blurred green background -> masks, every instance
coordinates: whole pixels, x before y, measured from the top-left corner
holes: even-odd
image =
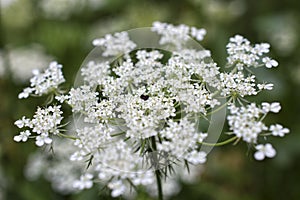
[[[243,35],[253,43],[266,42],[271,43],[271,56],[279,61],[279,67],[257,75],[264,80],[269,80],[274,83],[275,88],[272,92],[260,94],[257,101],[280,101],[283,108],[279,115],[269,115],[267,122],[272,123],[279,122],[291,129],[291,133],[284,138],[273,138],[272,142],[279,153],[274,159],[261,162],[254,161],[251,154],[247,154],[247,146],[243,143],[236,146],[229,145],[223,148],[215,148],[209,156],[203,172],[195,184],[183,184],[181,191],[170,199],[191,199],[254,200],[300,199],[300,90],[300,0],[248,0],[147,0],[87,0],[1,0],[0,47],[0,199],[27,200],[34,200],[67,199],[73,200],[88,199],[112,199],[100,193],[97,188],[74,195],[63,195],[51,190],[51,184],[42,178],[35,181],[28,181],[24,176],[24,170],[28,157],[36,148],[32,142],[25,144],[16,144],[12,137],[18,133],[18,129],[13,125],[14,121],[25,115],[32,115],[37,105],[43,104],[46,100],[42,98],[31,98],[24,100],[18,100],[17,95],[28,83],[30,71],[33,66],[41,67],[50,60],[56,60],[64,65],[64,73],[67,80],[66,87],[71,87],[76,73],[84,59],[92,49],[91,40],[105,34],[140,27],[150,26],[155,20],[177,24],[181,23],[206,29],[208,33],[203,43],[204,47],[212,51],[212,57],[221,67],[226,61],[226,44],[229,38],[237,33]],[[151,199],[147,194],[140,194],[136,199]],[[11,66],[8,70],[5,66]]]

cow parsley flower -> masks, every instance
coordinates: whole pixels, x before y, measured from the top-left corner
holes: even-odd
[[[51,144],[52,142],[52,140],[47,133],[42,133],[42,134],[37,136],[36,138],[36,142],[35,142],[37,146],[41,147],[42,146],[45,144]]]
[[[271,144],[259,144],[263,139],[267,140],[268,136],[283,136],[290,131],[279,124],[269,125],[263,122],[268,113],[277,113],[282,109],[279,102],[264,102],[260,104],[251,101],[246,97],[258,95],[262,90],[273,90],[273,83],[259,83],[255,75],[247,68],[265,66],[269,68],[278,64],[265,55],[271,49],[268,43],[251,44],[249,40],[240,35],[230,38],[227,47],[228,56],[227,61],[228,71],[224,71],[210,57],[212,53],[202,48],[189,47],[188,42],[194,38],[201,41],[206,33],[205,29],[199,29],[185,25],[174,25],[155,21],[150,31],[159,37],[157,48],[140,48],[132,36],[126,32],[111,34],[94,40],[93,45],[100,50],[100,59],[92,59],[84,63],[77,77],[76,86],[65,93],[59,91],[58,86],[65,81],[62,74],[62,66],[53,61],[45,72],[34,71],[34,76],[30,81],[32,86],[25,88],[18,98],[26,98],[30,95],[39,96],[53,92],[55,96],[51,105],[44,108],[38,108],[32,119],[23,117],[14,123],[18,128],[27,129],[13,138],[18,142],[34,138],[37,146],[51,145],[55,149],[55,140],[72,139],[72,142],[60,144],[70,147],[60,160],[68,160],[74,168],[68,168],[72,174],[58,172],[61,167],[70,164],[55,164],[49,179],[61,190],[73,191],[91,188],[96,183],[105,183],[114,198],[130,192],[130,188],[144,186],[149,189],[157,181],[159,198],[162,196],[161,180],[168,177],[174,166],[182,164],[187,166],[203,164],[207,161],[208,151],[206,147],[220,146],[233,142],[244,141],[257,150],[254,154],[255,159],[262,160],[266,157],[274,157],[276,153]],[[226,133],[231,137],[226,140],[216,143],[207,142],[214,136],[209,126],[216,126],[215,114],[223,113],[227,107],[229,112],[226,117],[229,127]],[[75,121],[74,128],[65,134],[61,130],[63,115],[61,110],[63,102],[68,105]],[[68,179],[64,184],[63,178]],[[170,52],[171,46],[175,50]]]
[[[274,102],[270,104],[271,103],[263,102],[262,104],[262,108],[264,112],[268,113],[269,112],[278,113],[281,109],[280,103],[278,102]]]
[[[28,131],[30,130],[28,130],[20,132],[20,135],[18,135],[14,136],[14,141],[18,142],[23,141],[21,142],[25,142],[29,139],[27,138],[32,134]]]
[[[180,50],[182,46],[189,38],[190,35],[199,41],[202,41],[204,37],[206,34],[206,30],[204,29],[198,29],[194,27],[190,27],[186,25],[182,24],[177,26],[170,24],[158,22],[154,22],[153,24],[152,31],[156,32],[157,33],[162,36],[161,37],[159,43],[163,45],[166,44],[171,44],[175,45]]]
[[[276,125],[271,125],[269,129],[272,133],[273,136],[278,136],[283,137],[285,134],[289,133],[289,129],[288,128],[284,128],[281,124],[274,124]]]
[[[36,136],[32,136],[36,138],[36,145],[38,146],[42,146],[45,144],[50,144],[52,143],[52,139],[50,137],[51,133],[55,135],[59,133],[59,126],[63,118],[62,115],[62,111],[60,110],[61,106],[60,105],[58,106],[50,106],[44,109],[43,109],[39,107],[35,113],[35,114],[32,119],[28,119],[23,116],[22,119],[16,121],[14,124],[20,128],[27,128],[25,127],[32,129],[31,132],[28,130],[22,132],[18,135],[14,137],[14,140],[18,142],[22,140],[23,142],[27,141],[28,137],[32,134],[30,132],[38,134]]]
[[[260,144],[255,147],[257,151],[254,155],[254,157],[255,159],[260,161],[261,160],[265,159],[265,157],[272,158],[276,155],[276,151],[270,143],[268,143],[264,145],[262,144]]]
[[[266,57],[262,59],[262,62],[266,64],[264,65],[268,68],[277,67],[278,66],[278,62],[276,60],[272,59],[268,58],[270,57]]]
[[[268,57],[266,57],[263,55],[269,52],[270,45],[268,43],[264,43],[252,45],[251,44],[249,40],[240,35],[235,35],[234,37],[230,38],[230,42],[227,45],[227,53],[229,54],[228,58],[227,56],[228,64],[233,65],[238,65],[238,69],[240,70],[244,68],[245,67],[256,67],[260,66],[260,63],[264,63],[267,68],[275,67],[278,66],[278,62],[274,60],[272,60]]]
[[[30,80],[30,87],[26,88],[20,93],[18,97],[21,99],[22,98],[26,98],[31,94],[33,94],[39,96],[46,94],[53,90],[58,89],[58,87],[61,83],[65,82],[65,80],[61,70],[62,69],[62,65],[61,65],[56,62],[51,62],[49,66],[50,67],[46,69],[44,73],[39,72],[39,70],[34,70],[33,72],[34,78],[33,76]]]
[[[80,180],[75,181],[73,186],[76,188],[80,189],[78,190],[88,189],[92,187],[93,185],[93,180],[92,182],[93,175],[88,173],[83,175],[80,178]]]
[[[116,33],[113,35],[108,34],[103,38],[101,38],[93,40],[93,45],[102,47],[104,50],[103,54],[102,55],[106,57],[109,56],[115,56],[130,52],[132,50],[136,47],[136,44],[134,43],[130,40],[127,32],[119,32],[121,33]]]
[[[227,118],[230,128],[233,132],[238,138],[242,138],[245,142],[250,143],[256,143],[259,135],[260,134],[265,131],[269,128],[260,120],[264,112],[255,104],[253,103],[244,107],[237,107],[233,105],[230,106],[229,109],[231,113]]]

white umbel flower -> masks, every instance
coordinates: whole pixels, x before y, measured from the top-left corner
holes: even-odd
[[[27,138],[32,134],[28,131],[30,130],[28,130],[20,132],[20,135],[14,136],[14,141],[18,142],[23,141],[21,142],[25,142],[29,139]]]
[[[49,66],[44,72],[44,73],[39,72],[39,70],[34,70],[33,72],[34,76],[30,80],[30,87],[26,88],[20,93],[18,97],[21,99],[22,98],[26,98],[31,94],[37,95],[40,96],[44,94],[46,94],[53,90],[58,89],[58,86],[65,81],[64,77],[62,73],[62,65],[61,65],[56,62],[51,62]]]
[[[254,157],[255,159],[260,161],[261,160],[265,159],[265,157],[271,158],[275,157],[276,153],[276,151],[271,144],[268,143],[264,145],[262,144],[260,144],[255,147],[257,151],[254,155]]]
[[[266,57],[262,59],[262,61],[265,65],[267,68],[277,67],[278,66],[278,62],[275,60],[268,57]]]
[[[80,178],[80,180],[75,181],[73,185],[73,187],[78,188],[80,190],[86,189],[90,189],[93,185],[93,180],[92,182],[93,176],[93,175],[88,173],[83,175]]]
[[[281,124],[274,124],[276,125],[271,125],[269,129],[271,132],[273,136],[278,136],[282,137],[286,135],[284,134],[288,134],[290,132],[288,128],[284,128]]]
[[[264,102],[261,104],[262,106],[263,111],[267,113],[269,112],[278,113],[281,109],[280,103],[278,102],[272,102],[271,104],[266,102]]]

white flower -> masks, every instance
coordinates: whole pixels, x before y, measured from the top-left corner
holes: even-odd
[[[48,134],[42,133],[42,134],[37,136],[36,138],[36,142],[35,142],[37,146],[41,147],[42,146],[45,144],[50,144],[52,143],[52,139],[50,138],[49,138]]]
[[[111,56],[115,56],[128,53],[136,47],[136,44],[132,41],[131,41],[127,32],[118,32],[120,33],[116,33],[113,35],[109,34],[107,35],[103,38],[101,38],[93,40],[93,45],[96,46],[100,46],[104,48],[104,52],[101,54],[106,57]]]
[[[32,131],[38,134],[44,133],[47,134],[53,133],[51,134],[56,134],[59,132],[58,127],[58,126],[63,118],[61,115],[62,115],[62,111],[60,110],[61,106],[60,105],[58,106],[48,106],[50,107],[44,109],[40,108],[38,108],[30,123],[32,127]]]
[[[271,104],[266,102],[264,102],[260,105],[262,105],[262,108],[265,113],[271,112],[276,113],[278,113],[281,109],[280,103],[278,102],[272,102]]]
[[[230,128],[237,137],[242,138],[245,142],[250,143],[256,142],[257,140],[258,135],[262,132],[268,129],[266,125],[260,121],[260,117],[264,112],[253,103],[245,107],[241,107],[239,108],[233,105],[229,107],[231,115],[230,114],[227,118]]]
[[[191,31],[191,36],[195,37],[198,41],[202,41],[207,32],[206,31],[206,30],[202,28],[203,29],[198,29],[194,27],[191,27],[190,33]]]
[[[175,45],[179,50],[185,41],[186,42],[189,38],[189,34],[190,28],[187,26],[182,24],[177,26],[170,24],[158,22],[154,22],[151,30],[154,32],[157,32],[161,37],[159,43],[162,45],[167,44],[171,44]]]
[[[283,128],[283,126],[279,124],[274,124],[276,125],[271,125],[269,129],[272,133],[272,135],[277,136],[283,137],[285,134],[289,133],[289,129],[287,128]]]
[[[30,130],[28,130],[20,132],[20,135],[14,136],[14,141],[18,142],[23,141],[21,142],[26,142],[28,138],[31,134],[29,131]]]
[[[259,89],[260,90],[272,90],[274,85],[275,84],[270,83],[266,84],[262,83],[264,84],[257,84],[257,86]]]
[[[267,68],[277,67],[278,66],[278,62],[276,60],[272,59],[271,59],[268,57],[264,57],[262,60],[262,61],[265,65]]]
[[[97,63],[93,61],[89,61],[86,66],[84,66],[81,70],[81,75],[84,77],[84,81],[88,83],[91,87],[99,85],[100,86],[106,83],[107,79],[107,78],[111,72],[110,67],[108,62]]]
[[[205,152],[201,151],[199,152],[195,150],[191,151],[193,152],[188,153],[187,160],[189,162],[195,165],[200,164],[202,164],[206,162],[206,158],[207,154]]]
[[[20,93],[19,93],[18,97],[19,99],[28,98],[29,96],[34,90],[33,88],[26,88]]]
[[[264,54],[264,53],[268,53],[269,52],[270,44],[266,43],[261,43],[263,44],[256,44],[253,49],[253,51],[259,55],[260,56]]]
[[[88,173],[87,174],[83,174],[85,175],[80,176],[80,180],[76,180],[73,185],[73,187],[74,187],[80,190],[86,189],[90,189],[93,185],[93,180],[92,182],[93,176],[93,175]]]
[[[272,145],[268,143],[264,145],[262,144],[260,144],[255,147],[257,151],[254,155],[255,159],[258,160],[262,160],[266,157],[272,158],[276,155],[276,151],[272,146]]]
[[[220,76],[220,83],[218,87],[221,91],[221,95],[225,96],[232,95],[239,95],[242,97],[249,95],[256,95],[257,91],[255,87],[255,76],[253,75],[246,77],[245,78],[244,74],[240,71],[236,73],[221,73]]]
[[[32,126],[30,124],[30,119],[25,118],[25,116],[23,116],[22,119],[15,121],[15,123],[14,124],[19,128],[28,127]]]
[[[230,38],[230,42],[235,43],[239,45],[243,43],[249,44],[249,41],[247,39],[240,35],[235,35],[235,36]]]
[[[114,181],[109,183],[108,186],[112,191],[111,193],[112,197],[117,197],[123,194],[124,194],[125,190],[126,190],[126,186],[124,184],[121,180],[116,180]]]
[[[65,82],[65,80],[62,73],[62,65],[61,65],[56,62],[51,62],[49,66],[45,71],[44,73],[40,73],[37,69],[33,71],[34,75],[35,76],[30,79],[30,87],[26,88],[20,93],[18,97],[21,98],[27,98],[30,94],[34,94],[40,96],[44,94],[46,94],[52,90],[57,89],[60,84],[64,82]]]

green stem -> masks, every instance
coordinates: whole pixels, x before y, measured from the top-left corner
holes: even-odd
[[[233,137],[228,139],[222,142],[216,143],[209,143],[203,142],[197,144],[199,144],[209,146],[222,146],[227,144],[230,143],[238,138],[239,137],[235,136]]]
[[[153,155],[154,157],[154,161],[153,159],[155,170],[156,180],[157,184],[158,194],[158,198],[159,200],[163,200],[163,194],[162,187],[161,176],[160,172],[158,168],[159,167],[156,153],[157,149],[156,145],[155,136],[153,136],[152,138],[151,136],[152,149],[154,153]]]
[[[163,200],[163,194],[162,187],[161,178],[159,170],[157,170],[155,171],[157,183],[158,193],[158,198],[159,200]]]

